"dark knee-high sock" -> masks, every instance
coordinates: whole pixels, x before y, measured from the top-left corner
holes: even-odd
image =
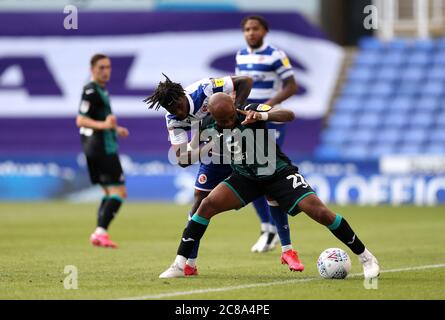
[[[98,222],[98,226],[103,228],[107,230],[111,222],[119,210],[123,202],[123,199],[116,195],[111,195],[104,204],[103,207],[101,214],[99,214]]]
[[[272,218],[275,220],[277,230],[280,240],[282,246],[290,245],[291,244],[290,235],[290,229],[288,223],[288,217],[287,213],[282,210],[279,206],[269,206]]]
[[[183,233],[181,241],[178,249],[177,254],[186,258],[189,258],[192,252],[195,245],[195,242],[200,240],[204,234],[210,221],[196,214],[194,214],[192,218],[189,222]]]
[[[200,240],[195,240],[194,246],[192,251],[189,257],[189,259],[196,259],[198,255],[199,248],[200,242]],[[194,214],[190,212],[190,217],[194,216],[192,215]]]
[[[341,241],[347,246],[356,254],[358,255],[364,252],[365,248],[364,244],[361,241],[356,235],[346,220],[341,215],[337,214],[335,220],[331,225],[327,226],[330,231]]]
[[[97,226],[99,226],[100,220],[103,213],[104,206],[108,199],[108,196],[104,195],[102,199],[97,212]]]
[[[271,216],[267,202],[266,197],[262,196],[253,201],[253,204],[256,210],[256,212],[262,223],[272,223],[271,220]]]

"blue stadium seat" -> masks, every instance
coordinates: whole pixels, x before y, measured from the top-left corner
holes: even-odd
[[[378,82],[376,83],[370,87],[369,92],[370,95],[384,97],[391,95],[394,91],[394,87],[391,82]]]
[[[416,110],[427,112],[431,112],[435,110],[435,109],[439,107],[439,101],[437,98],[429,96],[424,96],[414,102],[414,106]]]
[[[421,39],[413,42],[412,47],[415,50],[419,51],[423,51],[428,52],[434,49],[435,45],[435,42],[429,39],[424,39],[426,40]]]
[[[358,96],[363,95],[369,90],[368,85],[362,82],[347,82],[344,87],[343,90],[343,94],[345,95],[349,95]]]
[[[445,127],[445,113],[443,109],[442,113],[439,114],[435,116],[435,123],[436,127]]]
[[[436,143],[440,143],[445,144],[445,128],[438,128],[430,133],[429,138],[430,141]]]
[[[341,97],[335,104],[335,112],[345,112],[349,113],[357,111],[361,109],[362,107],[362,103],[363,103],[361,99],[356,97]]]
[[[420,93],[420,89],[421,85],[420,86],[420,81],[406,80],[404,80],[396,87],[395,91],[395,95],[410,97],[416,96]]]
[[[359,160],[363,160],[367,158],[369,153],[368,150],[367,146],[365,146],[362,144],[350,144],[342,149],[342,156],[349,159]]]
[[[381,56],[379,63],[383,66],[390,66],[394,65],[395,66],[403,64],[406,60],[407,56],[406,55],[403,51],[394,51],[396,52],[391,52],[387,54]]]
[[[339,145],[346,141],[347,137],[350,133],[346,130],[334,129],[328,129],[323,132],[322,137],[322,141],[329,145]]]
[[[375,130],[365,129],[362,129],[354,131],[354,133],[349,136],[347,140],[352,143],[359,144],[366,144],[370,143],[373,139],[375,134]]]
[[[315,156],[320,159],[333,160],[337,160],[341,158],[341,154],[340,150],[336,147],[328,145],[323,144],[318,147],[317,148],[315,152]]]
[[[384,124],[387,128],[400,128],[406,126],[408,122],[408,114],[404,113],[394,112],[390,112],[392,113],[389,113],[382,119]]]
[[[359,40],[359,46],[363,51],[372,50],[379,50],[384,49],[385,44],[378,39],[374,37],[364,37]]]
[[[407,155],[418,155],[422,153],[422,147],[420,144],[414,143],[407,143],[409,144],[400,145],[396,150],[398,154]]]
[[[445,65],[437,65],[439,66],[434,65],[428,72],[428,79],[434,80],[445,81]]]
[[[427,133],[425,130],[417,129],[411,129],[409,130],[405,130],[402,135],[402,140],[406,143],[408,142],[414,144],[420,144],[425,141],[427,137]]]
[[[393,81],[397,79],[400,75],[400,71],[399,67],[390,66],[386,66],[382,68],[375,72],[375,78],[379,80],[389,80]]]
[[[420,65],[422,66],[428,64],[431,60],[431,59],[430,55],[426,52],[415,52],[413,53],[407,57],[406,62],[410,65]]]
[[[374,128],[378,126],[381,122],[381,118],[378,114],[370,112],[366,112],[366,113],[361,114],[359,118],[356,121],[357,124],[359,128]]]
[[[445,143],[432,143],[425,147],[424,152],[425,154],[438,155],[445,155]]]
[[[414,67],[408,67],[402,71],[402,79],[407,80],[412,80],[419,81],[423,79],[425,72],[423,68],[421,67],[416,67],[412,66]]]
[[[445,50],[443,49],[441,50],[436,52],[432,57],[432,63],[436,65],[444,66],[445,64]]]
[[[380,54],[376,52],[370,51],[367,51],[360,53],[356,56],[355,63],[357,66],[362,65],[373,65],[378,63],[382,58]]]
[[[378,144],[369,149],[369,153],[370,157],[374,158],[378,158],[384,155],[388,155],[396,153],[395,152],[394,144],[390,143],[381,143],[383,144]]]
[[[379,97],[374,97],[362,102],[363,106],[363,109],[367,111],[379,112],[384,110],[388,108],[388,99],[383,98]]]
[[[400,130],[389,128],[385,129],[379,130],[375,132],[375,142],[378,144],[393,144],[399,142],[401,139],[402,133]]]
[[[366,66],[359,66],[361,67],[356,67],[351,69],[348,75],[348,80],[362,81],[366,81],[370,80],[373,76],[373,69]]]
[[[330,117],[329,122],[329,126],[335,128],[348,128],[354,125],[356,121],[356,120],[353,114],[349,113],[335,113]]]
[[[408,97],[399,96],[395,98],[389,103],[389,109],[393,111],[394,112],[406,112],[410,110],[413,107],[414,101],[413,99]]]
[[[444,93],[444,83],[440,81],[428,81],[422,85],[420,92],[423,95],[438,97]]]
[[[409,123],[412,129],[413,128],[425,128],[432,127],[434,123],[434,118],[432,113],[422,112],[418,113],[415,113],[410,115],[409,119]]]

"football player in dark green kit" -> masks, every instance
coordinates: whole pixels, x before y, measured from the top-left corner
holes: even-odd
[[[117,244],[110,240],[107,230],[111,222],[119,210],[127,194],[124,175],[119,157],[118,150],[117,136],[126,138],[130,132],[124,127],[118,126],[116,117],[112,113],[109,96],[106,87],[111,75],[111,61],[105,54],[95,54],[90,61],[92,81],[84,86],[76,123],[80,130],[81,140],[88,167],[91,183],[101,185],[105,193],[98,210],[97,226],[89,240],[95,246],[117,248]]]
[[[302,211],[314,220],[328,228],[332,233],[358,256],[363,267],[365,279],[378,277],[380,270],[377,260],[356,235],[346,220],[340,215],[334,213],[323,204],[298,170],[276,144],[274,139],[270,139],[265,122],[270,121],[284,122],[295,116],[291,111],[283,109],[272,109],[266,105],[252,103],[236,108],[231,97],[223,93],[215,93],[209,100],[208,108],[213,120],[203,124],[204,137],[212,137],[210,141],[228,156],[234,172],[215,188],[211,192],[201,203],[183,233],[175,261],[166,271],[161,274],[159,278],[169,278],[182,277],[184,265],[193,248],[194,242],[201,239],[206,230],[211,218],[219,213],[234,209],[238,209],[261,196],[266,196],[271,200],[276,201],[285,214],[293,216]],[[264,158],[266,154],[271,157]]]

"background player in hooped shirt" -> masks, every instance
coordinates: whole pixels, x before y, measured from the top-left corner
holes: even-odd
[[[229,94],[235,99],[234,103],[238,106],[244,104],[250,92],[252,85],[252,78],[245,76],[238,76],[218,78],[205,78],[194,83],[184,89],[181,84],[173,82],[165,75],[166,81],[160,82],[154,93],[149,97],[144,100],[150,107],[158,110],[161,106],[167,110],[166,119],[166,123],[169,134],[169,138],[177,158],[178,165],[185,167],[190,164],[186,150],[190,148],[188,135],[186,131],[191,129],[194,124],[198,127],[200,121],[208,115],[207,104],[210,96],[216,93],[221,92]],[[201,202],[210,192],[220,182],[231,174],[233,168],[228,164],[201,164],[197,176],[195,183],[194,202],[189,213],[189,220],[198,208]],[[184,275],[190,276],[198,274],[196,263],[199,246],[199,241],[197,241],[184,269]]]
[[[247,16],[242,20],[241,25],[247,45],[247,47],[238,51],[236,57],[236,75],[247,75],[253,79],[253,86],[247,102],[252,103],[262,103],[277,108],[279,104],[297,92],[297,85],[295,81],[293,71],[288,59],[284,52],[264,42],[264,39],[269,29],[267,21],[262,16]],[[275,202],[267,202],[266,197],[261,197],[252,202],[261,221],[261,233],[259,238],[255,244],[251,247],[251,252],[264,252],[274,248],[278,240],[278,236],[277,227],[288,227],[287,223],[282,226],[276,226],[273,216],[282,216],[282,212]],[[285,124],[277,122],[268,122],[267,124],[269,129],[276,129],[276,134],[277,144],[281,147],[284,141],[285,131]],[[290,238],[280,238],[282,249],[290,244]]]

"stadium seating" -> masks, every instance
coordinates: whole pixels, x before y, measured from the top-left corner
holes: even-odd
[[[364,38],[360,43],[358,52],[350,69],[340,95],[335,102],[326,128],[321,137],[321,143],[316,153],[318,157],[328,159],[338,157],[351,160],[372,160],[388,154],[445,154],[445,39],[425,40],[396,39],[389,42],[383,42],[375,38]]]

